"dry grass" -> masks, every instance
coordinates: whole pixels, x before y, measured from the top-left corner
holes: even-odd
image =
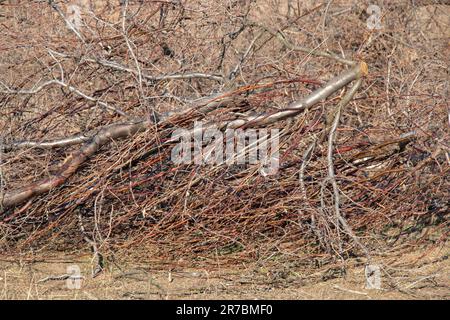
[[[449,280],[450,272],[447,252],[441,248],[426,250],[416,248],[414,252],[399,255],[399,251],[388,253],[374,262],[380,265],[382,270],[381,289],[367,289],[364,271],[364,264],[352,258],[347,261],[345,272],[337,265],[329,265],[313,269],[280,264],[275,261],[265,264],[256,264],[252,263],[221,268],[195,268],[171,267],[134,261],[123,261],[119,258],[115,263],[109,262],[104,272],[95,278],[90,278],[91,260],[89,256],[53,256],[47,253],[42,261],[36,257],[34,261],[26,260],[0,260],[0,299],[183,299],[364,299],[448,299],[450,284]],[[65,280],[43,280],[51,277],[67,274],[67,267],[78,265],[84,277],[79,289],[69,289]]]

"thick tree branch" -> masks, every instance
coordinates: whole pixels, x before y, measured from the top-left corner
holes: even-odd
[[[368,68],[365,62],[361,62],[357,65],[330,80],[321,88],[315,91],[303,99],[293,102],[286,108],[280,111],[270,114],[265,114],[244,119],[239,119],[226,124],[230,128],[235,128],[243,126],[248,127],[252,127],[266,125],[294,116],[313,105],[329,97],[333,93],[344,87],[351,82],[364,76],[368,73]]]
[[[129,136],[141,131],[144,131],[149,123],[145,121],[141,122],[135,123],[116,124],[106,127],[100,130],[99,133],[88,142],[79,150],[71,154],[64,162],[59,169],[58,173],[48,178],[29,185],[20,189],[10,192],[6,192],[3,196],[1,207],[6,208],[16,205],[31,198],[32,197],[49,191],[63,184],[79,167],[83,163],[90,157],[96,153],[102,146],[113,140]]]

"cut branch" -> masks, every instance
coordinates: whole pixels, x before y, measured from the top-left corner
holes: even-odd
[[[354,233],[344,216],[341,214],[340,205],[340,192],[337,183],[334,169],[333,158],[333,146],[336,135],[337,126],[338,126],[343,108],[351,101],[354,95],[355,95],[361,84],[361,79],[358,79],[356,82],[340,102],[337,108],[336,112],[330,131],[328,143],[328,151],[327,155],[328,165],[328,178],[331,184],[333,189],[335,214],[337,222],[336,225],[341,225],[344,231],[357,245],[363,249],[368,260],[370,261],[370,254],[368,249],[360,242],[358,238]]]
[[[345,86],[351,82],[364,76],[368,73],[368,68],[365,62],[360,62],[360,64],[350,69],[328,81],[323,87],[315,91],[303,99],[293,102],[284,109],[280,111],[270,114],[265,114],[257,116],[249,117],[245,119],[239,119],[226,124],[230,128],[235,128],[244,126],[247,127],[253,127],[267,125],[296,115],[308,108],[327,98],[332,94]]]

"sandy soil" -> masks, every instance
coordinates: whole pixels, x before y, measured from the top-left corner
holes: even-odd
[[[250,265],[230,268],[165,269],[159,265],[156,269],[147,263],[129,261],[106,263],[105,269],[95,278],[91,277],[91,260],[89,256],[63,256],[30,260],[2,257],[0,261],[0,299],[446,299],[450,298],[450,264],[448,258],[448,248],[426,248],[409,253],[411,247],[375,258],[373,264],[380,267],[380,289],[367,289],[364,263],[354,260],[348,261],[344,273],[339,265],[329,265],[322,269],[307,270],[288,267],[274,267]],[[65,279],[68,273],[75,271],[80,270],[81,280]]]

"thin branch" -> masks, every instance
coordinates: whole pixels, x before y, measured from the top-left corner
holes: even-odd
[[[106,103],[84,93],[78,89],[63,82],[58,80],[51,80],[42,84],[35,88],[28,90],[15,90],[11,89],[5,84],[1,83],[7,90],[0,90],[0,93],[7,94],[35,94],[39,92],[45,88],[52,85],[57,85],[61,86],[78,95],[89,101],[94,102],[103,107],[110,110],[115,112],[123,116],[128,117],[128,115],[123,111]]]
[[[304,182],[304,173],[309,162],[310,161],[317,143],[317,138],[314,138],[314,140],[303,154],[301,168],[300,166],[299,178],[300,188],[302,192],[304,199],[307,199],[306,188]]]
[[[167,80],[179,80],[199,78],[214,80],[219,82],[223,82],[223,76],[216,74],[209,74],[198,72],[175,73],[175,74],[155,76],[150,75],[145,72],[142,72],[142,77],[151,82],[155,82]],[[85,58],[82,60],[86,61],[99,64],[108,67],[121,71],[127,72],[132,74],[137,75],[137,71],[127,67],[115,62],[102,59],[97,59]]]
[[[18,141],[3,145],[0,145],[0,149],[4,152],[9,152],[15,149],[24,148],[29,148],[50,149],[55,148],[66,147],[82,143],[89,141],[92,138],[83,133],[81,134],[75,135],[54,140],[36,141]]]
[[[284,45],[289,49],[296,51],[300,51],[311,55],[328,58],[349,66],[354,66],[357,62],[342,58],[338,55],[334,53],[319,50],[293,44],[285,38],[281,31],[274,31],[267,27],[263,25],[257,24],[253,24],[261,28],[275,37]]]
[[[343,228],[346,234],[351,237],[356,244],[362,248],[365,253],[369,261],[370,259],[370,254],[367,248],[362,244],[358,238],[353,232],[346,219],[342,215],[340,211],[340,192],[337,183],[334,169],[333,158],[333,149],[334,141],[336,137],[336,133],[337,127],[339,123],[342,110],[351,100],[356,93],[360,86],[363,80],[358,79],[337,106],[337,110],[330,130],[328,144],[327,160],[328,162],[328,178],[331,184],[333,189],[334,199],[334,206],[336,218],[338,222]]]
[[[222,82],[223,80],[223,76],[219,74],[210,74],[193,71],[189,72],[177,73],[165,75],[153,76],[141,70],[142,77],[150,82],[155,82],[169,80],[177,80],[192,79],[197,78],[215,80],[213,81]],[[123,65],[116,62],[104,59],[98,59],[83,57],[82,61],[94,63],[101,65],[105,67],[111,68],[116,70],[130,73],[134,75],[138,75],[136,70]],[[51,50],[51,52],[65,58],[75,58],[75,56]]]
[[[123,36],[124,38],[129,51],[135,63],[136,67],[136,71],[138,78],[139,92],[140,90],[141,98],[145,96],[144,95],[142,83],[142,72],[137,58],[131,46],[130,40],[128,38],[126,24],[126,14],[128,6],[128,0],[125,0],[123,7],[122,14],[122,28]]]
[[[280,111],[270,114],[266,114],[235,120],[226,125],[230,128],[235,128],[243,126],[248,127],[252,127],[270,124],[296,115],[311,106],[327,98],[332,94],[345,86],[351,82],[360,78],[368,73],[367,63],[361,62],[359,64],[337,76],[328,81],[322,88],[320,88],[301,100],[296,101],[292,103],[286,108]]]
[[[84,239],[91,247],[92,253],[93,251],[92,264],[93,262],[92,269],[92,278],[96,277],[99,273],[103,271],[103,255],[99,252],[97,244],[95,240],[95,235],[92,235],[92,239],[89,237],[87,233],[83,223],[82,214],[80,208],[78,208],[77,213],[78,218],[79,222],[80,230],[82,234]]]
[[[251,50],[256,42],[264,33],[265,32],[260,32],[251,42],[247,49],[240,59],[239,61],[234,68],[230,73],[228,77],[229,80],[233,80],[236,76],[238,71],[242,66],[245,60],[248,56],[250,54]]]

